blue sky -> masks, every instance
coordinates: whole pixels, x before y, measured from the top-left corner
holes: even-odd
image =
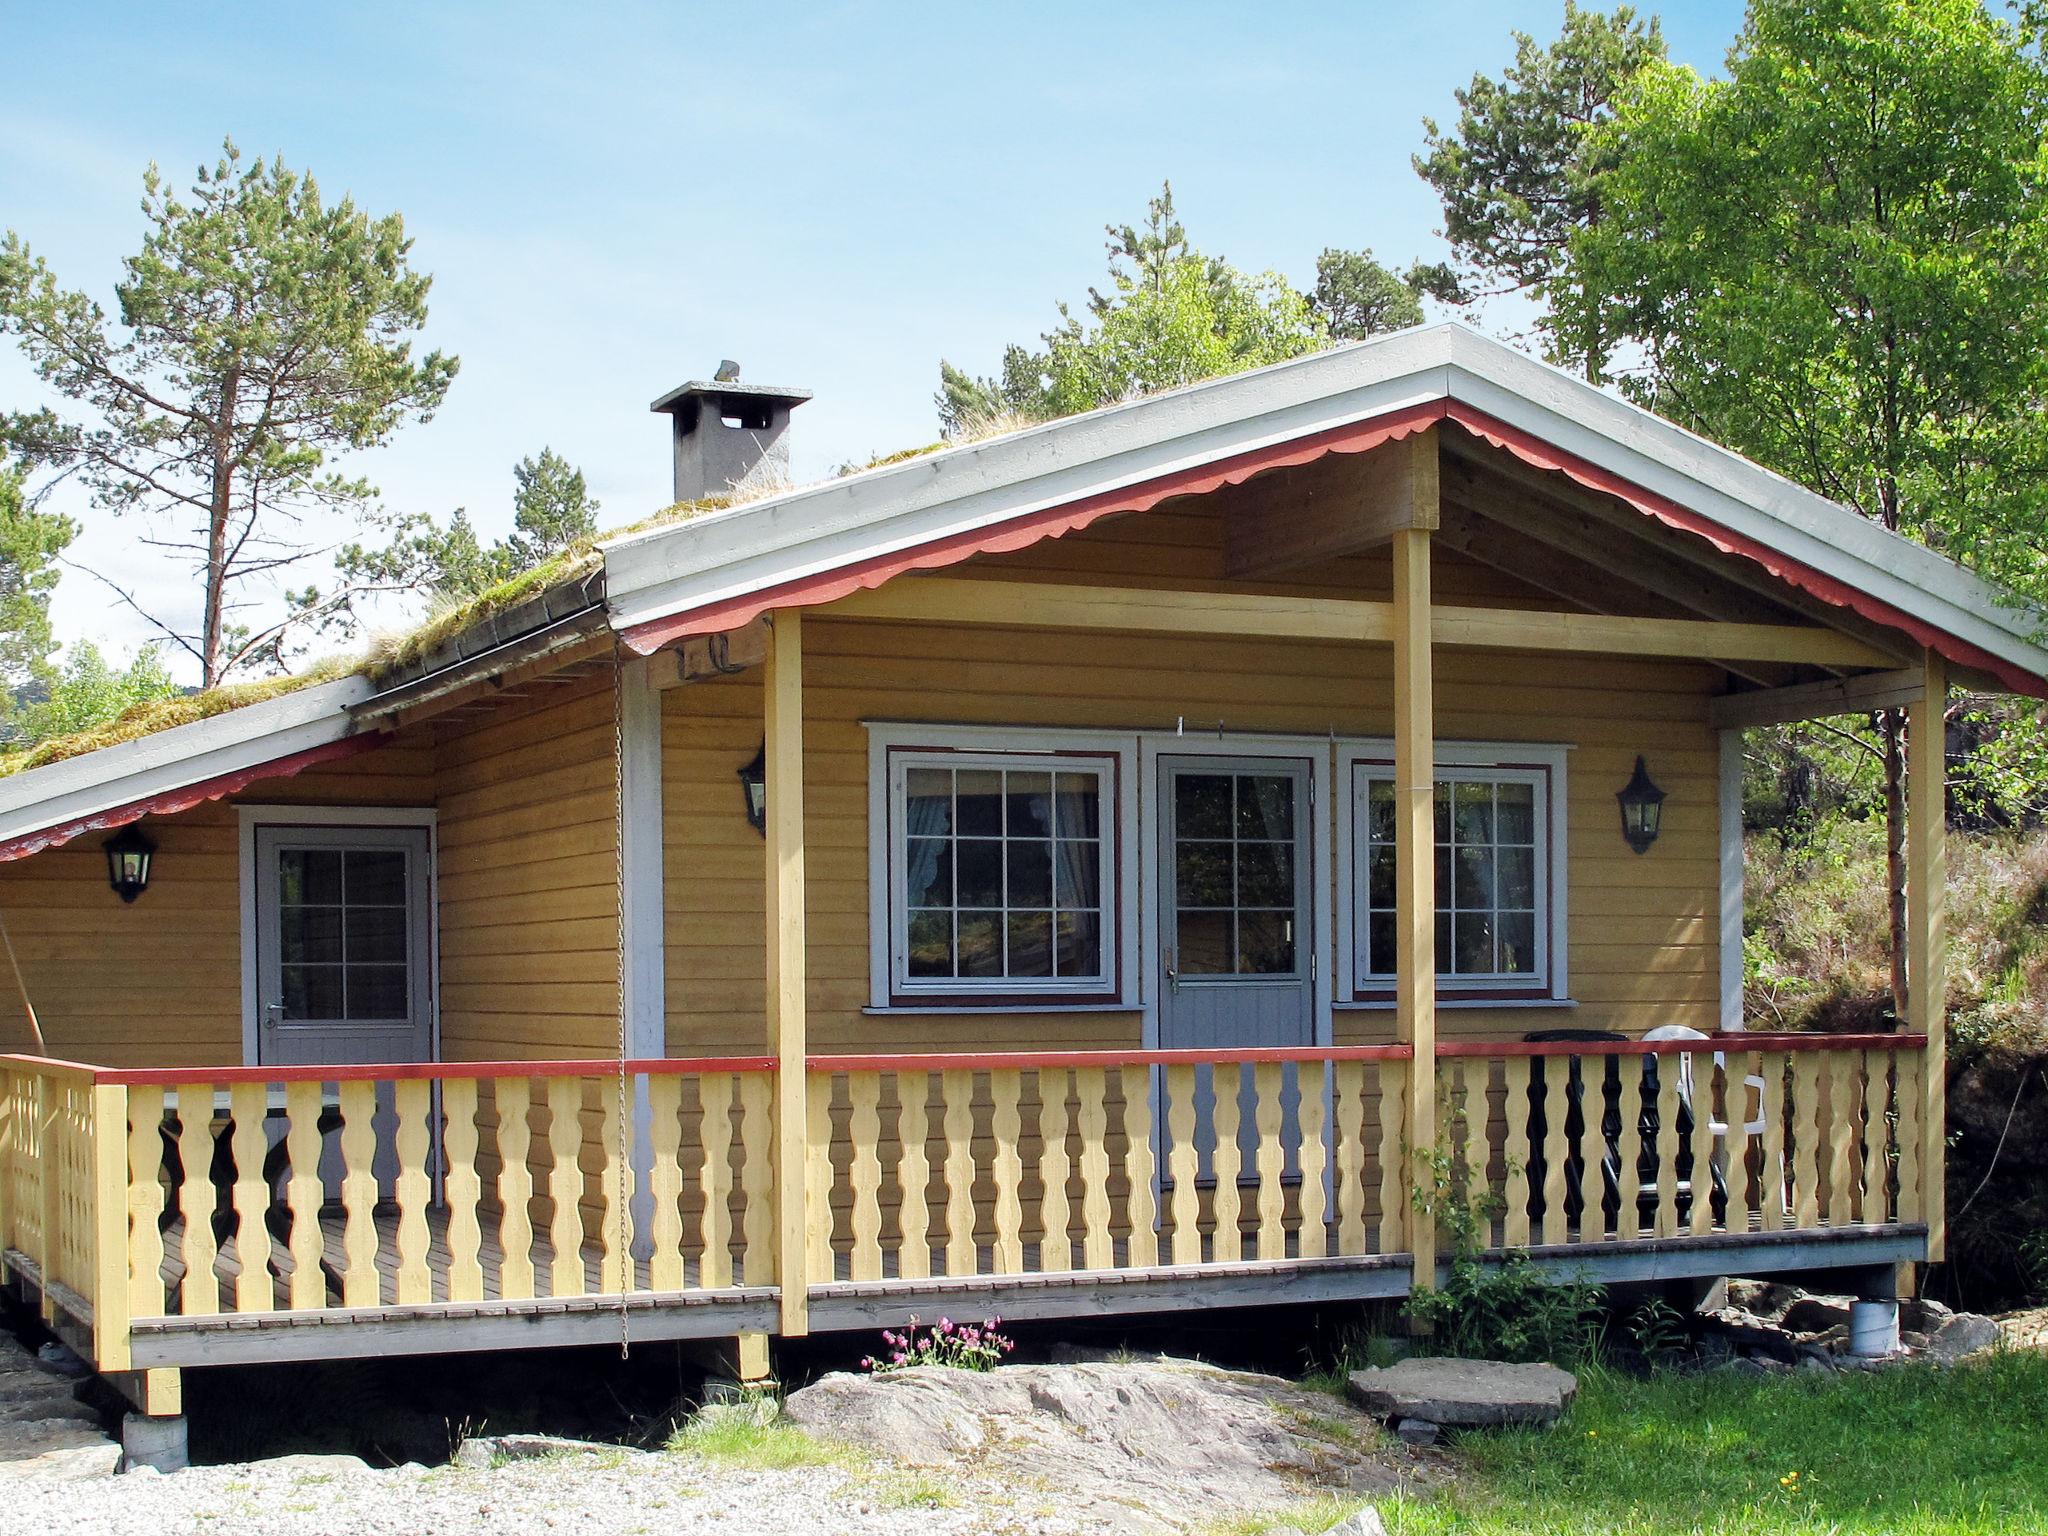
[[[509,527],[512,462],[547,444],[584,467],[612,525],[668,501],[664,421],[646,411],[656,394],[733,356],[749,380],[814,388],[794,427],[797,476],[933,437],[937,359],[985,369],[1103,274],[1102,224],[1136,218],[1166,176],[1199,246],[1306,284],[1323,246],[1369,247],[1391,265],[1442,254],[1435,198],[1409,168],[1424,114],[1451,117],[1453,88],[1509,59],[1512,28],[1554,36],[1562,1],[1277,6],[532,5],[119,5],[0,0],[0,31],[14,60],[0,104],[0,219],[103,303],[141,233],[140,174],[151,159],[182,180],[231,133],[249,154],[279,154],[374,212],[401,211],[434,284],[427,342],[461,355],[463,369],[441,414],[359,462],[393,508],[444,513],[460,505],[489,533]],[[71,504],[89,526],[75,552],[125,582],[182,595],[190,574],[138,547],[138,526]],[[125,653],[146,636],[87,576],[72,574],[58,595],[59,628]],[[1742,18],[1733,0],[1664,8],[1673,56],[1715,71]],[[0,408],[40,399],[29,370],[0,342]]]

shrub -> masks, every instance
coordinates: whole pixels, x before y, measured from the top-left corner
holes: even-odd
[[[996,1331],[1001,1319],[992,1317],[979,1324],[956,1324],[944,1317],[935,1326],[921,1330],[914,1316],[904,1332],[884,1331],[881,1336],[885,1353],[862,1359],[862,1369],[878,1374],[926,1364],[975,1371],[993,1370],[1015,1347],[1014,1341]]]

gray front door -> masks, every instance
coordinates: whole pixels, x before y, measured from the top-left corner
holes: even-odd
[[[1160,1046],[1164,1049],[1228,1050],[1313,1045],[1314,873],[1310,866],[1311,764],[1308,759],[1176,756],[1159,759],[1160,873]],[[1244,1073],[1240,1138],[1248,1177],[1257,1143],[1251,1073]],[[1197,1108],[1204,1177],[1209,1174],[1211,1073],[1200,1071]],[[1286,1070],[1284,1143],[1292,1150],[1297,1073]]]

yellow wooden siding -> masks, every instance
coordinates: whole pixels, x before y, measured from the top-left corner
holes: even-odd
[[[0,905],[39,1016],[50,1055],[123,1066],[240,1064],[242,1055],[238,825],[232,802],[208,802],[178,816],[144,818],[140,825],[158,844],[150,886],[133,904],[125,904],[108,888],[102,833],[88,833],[58,848],[0,865]],[[234,803],[429,806],[433,800],[433,749],[429,735],[403,732],[381,748],[282,779],[259,781],[234,797]],[[11,976],[0,976],[0,1037],[9,1049],[28,1049],[31,1040]]]

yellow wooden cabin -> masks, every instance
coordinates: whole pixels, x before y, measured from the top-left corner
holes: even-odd
[[[551,587],[403,659],[0,779],[0,907],[17,973],[0,980],[15,1055],[0,1061],[0,1272],[152,1415],[177,1413],[180,1369],[238,1362],[681,1338],[733,1340],[756,1373],[771,1338],[981,1312],[1020,1318],[1394,1296],[1433,1279],[1445,1199],[1482,1205],[1489,1243],[1593,1281],[1834,1270],[1867,1290],[1942,1252],[1943,708],[1951,687],[2048,694],[2031,618],[1968,572],[1641,411],[1456,326],[1436,326],[751,500],[802,395],[718,381],[669,394],[680,500],[739,485],[730,507],[623,537]],[[1910,1016],[1898,1035],[1788,1038],[1744,1032],[1740,770],[1745,727],[1895,705],[1910,716]]]

